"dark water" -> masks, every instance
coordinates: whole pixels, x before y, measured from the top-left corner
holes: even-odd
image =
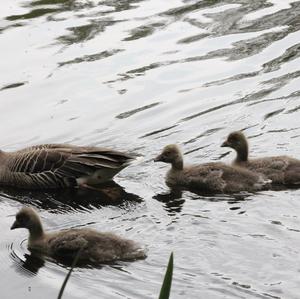
[[[300,190],[266,191],[244,197],[217,196],[207,197],[185,192],[181,194],[169,194],[163,180],[167,167],[150,161],[166,143],[179,143],[186,154],[187,163],[220,160],[230,162],[234,155],[219,146],[231,130],[242,129],[250,136],[253,156],[287,154],[300,158],[300,1],[262,0],[213,1],[109,0],[104,1],[56,0],[2,0],[0,6],[0,64],[1,148],[12,150],[33,144],[53,142],[66,142],[83,145],[100,145],[145,155],[143,161],[121,172],[116,179],[117,186],[109,186],[101,193],[68,191],[40,193],[0,189],[1,230],[0,252],[1,298],[55,298],[67,271],[64,266],[48,261],[44,262],[31,256],[26,248],[27,233],[23,230],[9,231],[15,212],[25,203],[30,203],[38,208],[47,229],[83,226],[93,227],[105,231],[110,230],[139,242],[148,248],[148,258],[144,261],[103,266],[99,269],[76,269],[67,287],[64,298],[157,298],[169,253],[174,250],[175,264],[172,298],[299,298]]]

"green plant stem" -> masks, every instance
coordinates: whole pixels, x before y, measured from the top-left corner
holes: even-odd
[[[173,251],[170,256],[167,268],[162,286],[159,297],[159,299],[168,299],[170,295],[171,286],[172,282],[173,270]]]

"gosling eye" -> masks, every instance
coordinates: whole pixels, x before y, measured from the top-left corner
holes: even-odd
[[[21,224],[23,224],[29,221],[29,217],[27,215],[23,214],[20,214],[16,216],[17,221]]]
[[[233,138],[228,140],[230,141],[229,142],[232,144],[238,144],[239,142],[239,141]]]

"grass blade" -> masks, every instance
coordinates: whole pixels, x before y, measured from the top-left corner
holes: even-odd
[[[82,249],[83,248],[79,249],[73,261],[70,269],[67,275],[64,280],[64,281],[62,285],[59,293],[57,299],[61,299],[65,288],[67,283],[74,268],[77,263],[77,262],[82,250]]]
[[[170,256],[166,272],[162,286],[159,297],[159,299],[169,299],[171,287],[172,282],[173,270],[173,251]]]

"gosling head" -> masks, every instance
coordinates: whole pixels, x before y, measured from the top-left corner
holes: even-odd
[[[40,219],[38,215],[34,209],[30,207],[23,207],[16,215],[16,219],[11,227],[11,230],[19,228],[25,228],[31,231],[37,228],[37,227],[41,227],[41,223]]]
[[[178,146],[174,144],[169,145],[165,146],[161,154],[157,156],[154,160],[156,162],[161,162],[168,163],[172,164],[173,167],[181,169],[183,166],[183,164],[181,152]]]
[[[242,161],[246,161],[248,158],[248,143],[246,138],[244,134],[240,131],[236,131],[229,134],[226,141],[220,146],[223,147],[229,147],[237,151],[238,157],[237,159]]]

